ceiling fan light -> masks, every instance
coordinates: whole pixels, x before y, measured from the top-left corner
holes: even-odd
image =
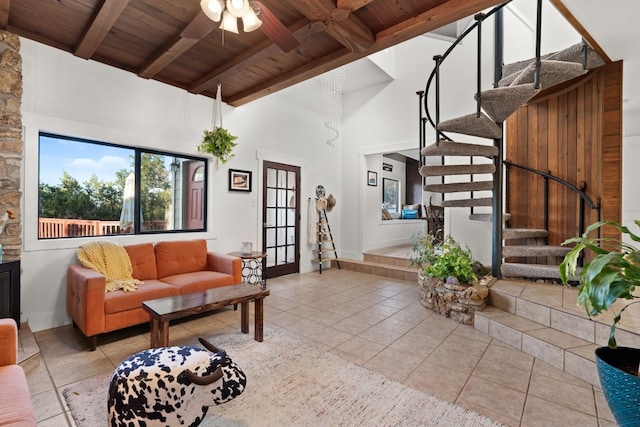
[[[220,27],[222,30],[235,33],[235,34],[239,34],[237,23],[237,18],[231,14],[227,9],[222,16],[222,21]]]
[[[251,10],[248,0],[226,0],[226,8],[231,14],[237,18],[241,18],[244,15]]]
[[[250,8],[246,14],[242,16],[243,28],[245,32],[249,32],[253,31],[257,29],[262,25],[262,21],[258,17],[254,11]]]
[[[223,0],[202,0],[200,4],[203,11],[208,18],[216,22],[219,22],[221,18],[222,12],[224,8],[224,4]]]

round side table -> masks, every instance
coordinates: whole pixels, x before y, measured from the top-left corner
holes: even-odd
[[[267,253],[255,251],[246,254],[239,251],[227,253],[229,255],[234,256],[242,259],[242,272],[243,282],[255,285],[261,285],[262,289],[266,289],[266,263]]]

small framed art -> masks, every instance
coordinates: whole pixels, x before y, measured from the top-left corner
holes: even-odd
[[[368,171],[367,180],[368,185],[371,186],[377,186],[377,172],[372,171]]]
[[[229,191],[238,191],[251,192],[252,184],[252,171],[229,169]]]

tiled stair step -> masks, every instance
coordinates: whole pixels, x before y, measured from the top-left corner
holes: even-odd
[[[541,62],[540,83],[543,89],[549,88],[582,75],[587,72],[580,63],[546,60]],[[535,64],[531,64],[512,82],[512,86],[533,83],[535,72]]]
[[[498,155],[499,153],[498,147],[491,145],[484,145],[446,141],[441,139],[437,144],[433,144],[423,148],[421,151],[421,156],[477,156],[494,157]]]
[[[502,138],[502,129],[490,118],[482,112],[479,117],[475,113],[445,121],[439,123],[437,127],[440,131],[457,133],[491,139],[498,139]]]
[[[481,104],[483,109],[487,115],[497,122],[502,122],[508,118],[514,112],[529,100],[535,96],[540,90],[535,88],[533,83],[523,84],[515,86],[500,87],[482,92],[480,96],[481,100]]]
[[[472,165],[428,165],[420,167],[420,174],[423,176],[440,176],[459,175],[482,174],[493,174],[495,171],[495,166],[492,164],[476,164]]]
[[[407,257],[399,257],[383,255],[379,254],[371,253],[363,253],[363,259],[365,262],[369,262],[378,264],[394,266],[397,267],[410,268],[417,269],[413,266],[412,266],[408,258],[406,258],[411,255],[407,253]]]
[[[468,199],[450,200],[446,200],[441,202],[441,206],[446,208],[459,207],[471,207],[492,206],[493,202],[493,198],[491,197],[489,198],[478,198]]]
[[[18,364],[22,367],[24,371],[28,373],[37,368],[40,364],[41,359],[40,350],[38,345],[28,324],[26,323],[22,323],[18,332]]]
[[[600,386],[595,363],[595,350],[598,346],[592,342],[551,327],[491,306],[482,311],[475,312],[474,319],[474,328],[487,334],[492,337],[541,360],[561,370],[577,377],[595,386]],[[551,320],[550,308],[541,306],[540,311],[548,311],[548,315]]]
[[[572,249],[570,248],[561,246],[539,245],[511,245],[503,247],[503,257],[562,257]]]
[[[488,307],[484,310],[475,313],[475,328],[481,330],[495,338],[507,343],[590,383],[599,386],[595,368],[594,349],[607,344],[612,314],[609,319],[603,314],[592,320],[587,317],[583,308],[575,305],[578,293],[577,288],[567,288],[559,285],[539,284],[531,286],[531,282],[511,280],[497,280],[491,287]],[[615,334],[619,345],[640,348],[640,336],[635,325],[633,331],[620,326]]]
[[[516,228],[505,228],[503,231],[503,240],[521,239],[542,238],[548,237],[548,231],[543,229]]]
[[[472,182],[455,183],[435,184],[428,184],[423,187],[427,191],[438,193],[453,193],[457,192],[480,191],[489,191],[493,190],[494,181],[476,181]]]
[[[416,282],[417,284],[418,276],[418,270],[415,268],[400,267],[396,266],[384,265],[372,262],[363,261],[339,258],[341,269],[382,276],[395,279]],[[332,267],[336,267],[336,261],[334,258],[331,262]]]
[[[474,213],[476,214],[471,214],[469,215],[469,219],[474,221],[491,222],[493,221],[493,214],[491,213]],[[508,213],[504,213],[506,214],[503,214],[503,221],[505,222],[510,220],[512,215]]]

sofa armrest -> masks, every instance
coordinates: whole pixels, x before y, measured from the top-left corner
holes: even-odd
[[[67,312],[74,322],[83,332],[88,337],[104,332],[105,326],[105,320],[104,309],[106,277],[94,270],[82,266],[78,264],[74,264],[68,267],[67,274]]]
[[[0,320],[0,366],[17,365],[18,341],[18,337],[17,326],[15,320],[11,318],[4,318]]]
[[[209,270],[215,271],[228,274],[234,276],[234,283],[238,284],[242,282],[242,261],[240,258],[224,254],[212,252],[208,252],[208,266]]]

